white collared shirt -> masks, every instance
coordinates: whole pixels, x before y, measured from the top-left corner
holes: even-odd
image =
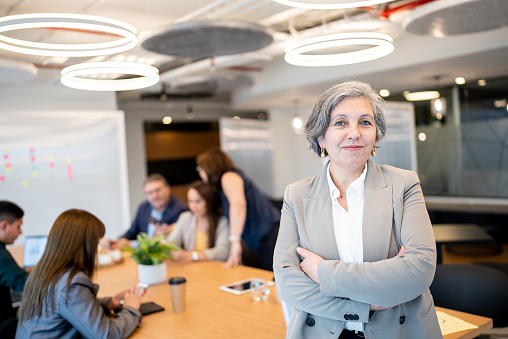
[[[338,200],[340,193],[338,189],[333,182],[330,173],[330,164],[328,164],[327,177],[332,203],[332,212],[335,237],[341,260],[347,263],[363,263],[363,241],[362,230],[364,203],[364,188],[365,178],[367,171],[367,164],[360,176],[350,184],[346,191],[346,195],[348,212],[339,204]],[[359,322],[346,322],[345,328],[350,330],[363,331],[363,323]]]

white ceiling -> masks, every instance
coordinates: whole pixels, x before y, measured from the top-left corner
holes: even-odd
[[[182,68],[189,61],[146,51],[139,46],[129,52],[99,60],[130,60],[150,63],[161,69],[161,83],[149,89],[126,92],[119,95],[120,100],[139,100],[142,94],[161,92],[163,83],[170,88],[172,84],[185,82],[190,75],[195,78],[221,75],[251,78],[252,86],[235,91],[232,97],[237,108],[261,108],[289,105],[296,100],[313,100],[314,96],[329,86],[346,78],[356,78],[373,83],[378,88],[389,88],[392,93],[423,88],[436,84],[435,76],[440,75],[440,85],[451,84],[455,76],[461,75],[471,80],[504,76],[508,76],[508,28],[501,28],[485,32],[442,38],[425,37],[404,33],[402,21],[413,12],[433,3],[396,13],[386,18],[380,18],[381,11],[414,4],[415,0],[396,0],[387,5],[378,5],[368,9],[332,10],[304,10],[287,7],[270,0],[144,0],[1,0],[0,5],[0,16],[40,12],[62,12],[95,15],[121,20],[134,26],[140,34],[150,29],[164,25],[193,20],[220,19],[234,19],[254,22],[265,26],[274,32],[275,43],[259,51],[235,56],[216,57],[216,68],[211,69],[209,60],[196,61]],[[356,65],[318,68],[310,68],[287,65],[283,60],[283,50],[289,40],[326,33],[352,30],[359,29],[388,33],[395,39],[395,51],[390,55],[378,60]],[[64,66],[91,60],[84,58],[61,58],[29,56],[0,50],[0,58],[31,63],[38,67],[38,75],[30,81],[45,86],[59,86],[59,72]],[[0,63],[0,78],[14,79],[4,64]],[[467,2],[472,0],[438,0],[434,2]],[[491,5],[494,0],[475,0]],[[242,70],[231,70],[231,66],[242,66]],[[226,85],[224,91],[233,90]]]

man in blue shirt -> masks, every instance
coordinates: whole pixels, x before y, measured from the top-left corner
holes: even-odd
[[[17,292],[22,292],[28,275],[26,271],[19,267],[7,249],[6,245],[12,244],[21,233],[22,218],[24,214],[23,210],[14,203],[6,201],[0,201],[0,338],[14,338],[17,326],[16,311],[12,307],[12,302],[10,294],[11,289]]]
[[[123,236],[114,243],[118,246],[125,245],[126,240],[134,240],[140,232],[146,233],[151,237],[158,235],[166,235],[170,233],[180,214],[181,213],[188,210],[186,204],[176,197],[171,195],[171,189],[165,178],[160,174],[153,174],[148,176],[144,183],[144,190],[147,200],[140,205],[135,218],[129,230],[122,235]]]

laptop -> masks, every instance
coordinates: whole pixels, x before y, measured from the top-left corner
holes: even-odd
[[[26,268],[35,266],[40,259],[44,251],[46,245],[47,239],[47,235],[40,235],[38,236],[26,236],[25,239],[24,246],[23,263],[23,267]]]

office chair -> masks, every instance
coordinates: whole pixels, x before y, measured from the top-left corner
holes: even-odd
[[[471,264],[441,264],[437,266],[435,276],[430,288],[436,306],[447,308],[482,316],[492,318],[494,327],[504,327],[508,326],[508,313],[505,308],[508,304],[508,276],[499,271],[489,267]]]

